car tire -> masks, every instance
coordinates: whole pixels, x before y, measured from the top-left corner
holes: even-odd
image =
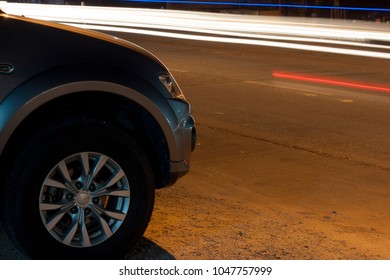
[[[150,220],[154,202],[154,184],[152,170],[145,154],[136,141],[120,128],[99,119],[81,118],[57,120],[34,134],[23,146],[10,165],[5,186],[3,217],[4,226],[9,235],[21,249],[34,259],[120,259],[134,246],[144,233]]]

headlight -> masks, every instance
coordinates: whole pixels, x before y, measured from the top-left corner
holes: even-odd
[[[185,100],[184,94],[182,92],[180,88],[175,81],[173,77],[169,74],[161,74],[160,76],[159,74],[159,79],[167,90],[171,95],[173,98],[178,99]]]

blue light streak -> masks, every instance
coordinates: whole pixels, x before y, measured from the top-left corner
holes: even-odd
[[[390,12],[390,8],[379,8],[357,7],[335,6],[323,6],[309,5],[287,4],[274,4],[258,3],[226,2],[220,1],[222,2],[208,1],[198,1],[188,0],[190,1],[182,0],[120,0],[123,2],[151,3],[157,3],[166,4],[170,3],[175,4],[190,4],[213,5],[226,5],[244,7],[266,7],[295,8],[318,9],[330,9],[345,10],[362,11],[385,12]]]

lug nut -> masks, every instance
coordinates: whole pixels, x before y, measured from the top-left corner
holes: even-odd
[[[74,197],[73,194],[69,193],[67,195],[66,193],[66,198],[68,201],[72,201]]]
[[[78,212],[78,208],[75,206],[71,208],[70,212],[73,214],[74,214]]]
[[[89,188],[89,190],[93,192],[94,191],[96,190],[96,186],[93,184],[91,184]]]
[[[75,183],[76,188],[79,189],[83,188],[83,183],[79,181]]]

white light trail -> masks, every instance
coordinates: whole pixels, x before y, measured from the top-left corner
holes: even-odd
[[[284,48],[301,50],[323,52],[337,54],[351,55],[368,57],[386,59],[390,59],[390,53],[386,53],[370,51],[346,49],[340,48],[318,46],[289,43],[267,41],[235,38],[228,38],[212,36],[196,35],[156,31],[126,28],[122,27],[118,27],[94,25],[76,24],[71,24],[71,25],[83,28],[105,31],[111,31],[133,33],[147,35],[193,40],[214,42],[227,43],[231,43],[249,45]]]
[[[85,28],[95,29],[103,31],[113,31],[135,33],[184,39],[264,46],[295,49],[312,51],[390,59],[390,25],[357,22],[353,23],[345,21],[301,19],[281,17],[250,16],[180,11],[102,7],[45,5],[34,4],[9,3],[0,1],[0,8],[8,13],[46,20],[60,22]],[[350,49],[351,47],[362,48],[370,48],[371,50]],[[318,43],[329,45],[327,46],[318,46]],[[373,44],[373,42],[381,42],[381,44]]]

